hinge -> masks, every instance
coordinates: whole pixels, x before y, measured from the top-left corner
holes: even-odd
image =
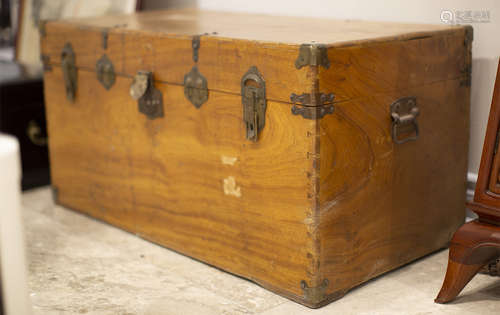
[[[308,287],[306,281],[302,280],[300,284],[303,291],[303,296],[306,302],[311,305],[316,305],[320,303],[326,299],[326,290],[329,284],[329,283],[328,279],[324,279],[321,284],[315,287]]]
[[[325,115],[334,113],[334,104],[333,106],[334,94],[332,93],[325,94],[321,93],[312,94],[306,93],[299,95],[292,93],[290,99],[293,104],[291,110],[292,114],[296,115],[300,115],[304,118],[314,120],[323,118]]]
[[[267,105],[265,85],[265,81],[256,67],[252,66],[242,78],[241,83],[241,91],[243,110],[243,120],[245,124],[246,132],[246,139],[256,142],[258,139],[258,135],[265,125],[265,116]]]
[[[195,35],[192,40],[193,60],[195,63],[198,62],[199,49],[200,45],[200,35]]]
[[[107,49],[108,45],[109,30],[107,29],[103,29],[101,33],[102,43],[102,47],[105,51]]]
[[[299,69],[306,65],[313,66],[322,66],[326,69],[330,68],[330,63],[328,58],[326,45],[322,44],[302,44],[299,49],[299,55],[295,62],[296,68]]]

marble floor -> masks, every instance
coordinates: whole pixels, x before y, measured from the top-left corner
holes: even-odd
[[[143,240],[131,234],[53,204],[50,189],[43,188],[23,193],[23,218],[26,234],[30,294],[35,314],[248,314],[424,314],[500,314],[500,278],[481,275],[475,277],[455,302],[445,305],[434,304],[433,300],[439,289],[444,275],[448,251],[443,250],[370,281],[348,293],[345,297],[318,310],[309,309],[265,290],[255,284]]]

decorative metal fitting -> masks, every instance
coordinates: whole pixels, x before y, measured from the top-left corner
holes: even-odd
[[[184,77],[184,95],[196,108],[200,108],[202,104],[208,100],[208,93],[207,81],[205,77],[199,72],[197,66],[193,66],[190,72],[187,73]]]
[[[116,77],[114,70],[114,67],[110,59],[104,54],[97,62],[96,65],[96,72],[98,81],[108,90],[114,85]]]
[[[332,103],[335,97],[333,93],[323,94],[325,93],[317,93],[313,95],[306,93],[299,95],[292,93],[290,99],[293,104],[291,110],[292,114],[296,115],[300,115],[304,118],[314,120],[323,118],[325,115],[334,113],[334,105],[330,103]],[[298,102],[301,105],[297,105]],[[329,103],[331,104],[324,104]]]
[[[152,72],[146,71],[139,71],[136,75],[130,89],[130,94],[132,98],[138,101],[138,108],[140,112],[146,115],[149,119],[153,119],[165,116],[164,115],[163,108],[163,100],[161,91],[154,87],[153,76]]]

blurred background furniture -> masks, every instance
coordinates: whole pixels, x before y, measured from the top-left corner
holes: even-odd
[[[0,132],[13,135],[19,140],[22,160],[22,190],[50,184],[50,177],[44,102],[43,85],[41,69],[35,66],[22,65],[12,61],[0,61]]]
[[[500,64],[499,63],[493,96],[481,160],[477,183],[473,201],[467,203],[467,207],[472,210],[478,215],[478,219],[465,224],[455,233],[450,244],[448,267],[443,285],[435,301],[439,303],[445,303],[454,299],[471,279],[476,275],[481,268],[492,261],[496,264],[496,260],[500,255],[500,153],[498,149],[500,137]]]
[[[128,13],[141,9],[143,0],[0,0],[0,131],[14,136],[19,140],[22,164],[22,186],[23,190],[50,184],[50,175],[47,140],[42,72],[42,65],[39,46],[40,36],[39,30],[43,34],[44,20],[49,19]]]

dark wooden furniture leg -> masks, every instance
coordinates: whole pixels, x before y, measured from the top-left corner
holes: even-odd
[[[500,226],[493,225],[477,221],[473,221],[463,225],[454,235],[451,241],[447,271],[442,287],[435,301],[437,303],[445,303],[454,299],[482,267],[494,259],[500,257]]]

